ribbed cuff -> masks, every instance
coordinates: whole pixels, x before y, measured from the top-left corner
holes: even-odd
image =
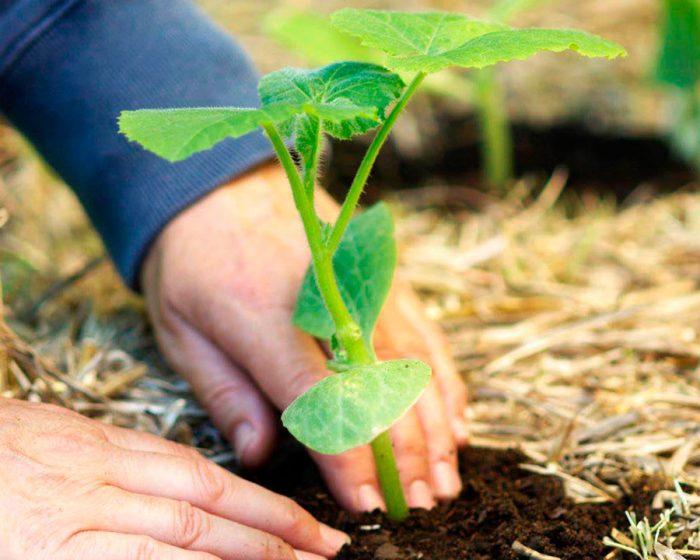
[[[118,134],[116,120],[120,111],[128,109],[199,106],[258,106],[256,73],[238,46],[187,0],[84,0],[76,2],[45,26],[20,52],[14,52],[12,62],[0,61],[6,72],[0,76],[0,108],[79,196],[89,216],[100,233],[126,283],[137,290],[140,263],[157,234],[178,213],[211,190],[273,156],[273,150],[260,132],[236,140],[230,139],[181,163],[171,164],[141,149]]]

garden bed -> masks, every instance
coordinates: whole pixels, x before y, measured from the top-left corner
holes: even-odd
[[[352,536],[353,542],[340,553],[337,560],[503,560],[525,558],[530,550],[565,560],[599,560],[608,553],[602,542],[612,527],[626,524],[624,512],[629,506],[638,511],[647,511],[655,489],[654,483],[641,478],[634,482],[634,491],[616,502],[599,504],[578,504],[567,498],[561,480],[543,476],[521,468],[529,460],[520,451],[468,448],[462,451],[460,463],[464,489],[458,499],[431,511],[414,510],[407,522],[396,524],[378,512],[354,515],[341,511],[327,493],[315,468],[302,449],[290,442],[265,471],[251,475],[254,480],[276,490],[290,495],[325,522],[340,528]]]

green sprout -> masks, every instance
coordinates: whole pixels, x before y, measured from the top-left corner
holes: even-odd
[[[476,113],[481,132],[481,153],[483,172],[488,184],[502,192],[514,176],[514,146],[504,90],[493,67],[488,67],[478,71],[473,75]],[[488,18],[504,24],[510,23],[520,13],[554,0],[499,0],[489,9]]]
[[[688,532],[688,521],[692,519],[689,501],[681,486],[681,482],[677,478],[674,482],[675,495],[672,500],[672,505],[661,512],[656,523],[652,525],[646,516],[639,521],[635,512],[625,512],[628,521],[630,538],[623,534],[613,532],[613,538],[607,537],[603,539],[603,545],[623,550],[642,560],[649,560],[656,558],[663,560],[683,560],[684,557],[672,548],[676,534],[682,534]],[[663,539],[666,544],[662,543]]]
[[[120,132],[168,161],[180,161],[229,137],[237,138],[262,127],[287,175],[312,255],[312,265],[302,285],[293,318],[298,327],[320,339],[329,340],[334,356],[328,367],[335,371],[296,399],[282,414],[283,425],[304,445],[321,453],[337,454],[367,443],[371,445],[389,517],[403,520],[409,513],[400,482],[388,429],[415,403],[430,380],[430,368],[424,363],[411,360],[378,361],[373,346],[373,331],[391,285],[396,259],[392,217],[386,206],[380,204],[353,218],[359,200],[376,159],[396,121],[427,75],[450,67],[481,68],[512,59],[524,59],[540,51],[575,50],[586,56],[618,57],[626,52],[619,45],[579,31],[511,28],[453,13],[435,12],[422,13],[347,9],[334,13],[332,21],[340,30],[359,37],[366,47],[379,49],[388,55],[387,68],[366,62],[338,62],[315,70],[283,69],[264,76],[259,85],[260,108],[201,108],[125,110],[119,117]],[[334,224],[322,223],[314,208],[314,192],[325,134],[342,140],[376,129],[376,134],[363,157]],[[412,77],[408,84],[395,72],[409,73]],[[286,140],[291,140],[297,159],[291,153]]]
[[[669,138],[670,143],[677,153],[696,168],[700,168],[700,2],[696,0],[662,0],[663,14],[660,35],[660,47],[655,72],[655,78],[658,83],[665,86],[668,98],[669,111],[672,116]]]

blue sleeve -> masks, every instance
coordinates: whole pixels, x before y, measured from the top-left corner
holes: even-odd
[[[35,146],[52,168],[74,189],[103,239],[120,273],[131,287],[138,288],[138,268],[150,244],[168,221],[197,199],[229,179],[272,157],[272,151],[262,134],[254,133],[237,140],[229,139],[213,149],[173,165],[145,151],[118,134],[116,120],[120,111],[127,109],[193,106],[257,106],[257,75],[241,50],[224,32],[215,26],[188,0],[6,0],[0,3],[0,110]]]

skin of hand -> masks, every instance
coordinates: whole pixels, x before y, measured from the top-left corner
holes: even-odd
[[[4,560],[92,560],[97,556],[103,560],[316,560],[332,556],[348,537],[318,522],[294,502],[237,477],[188,448],[151,435],[106,425],[59,407],[0,398],[0,557]]]
[[[310,386],[330,373],[324,364],[328,357],[320,343],[292,325],[292,315],[299,288],[311,257],[284,172],[276,164],[261,167],[212,192],[174,218],[163,230],[149,252],[142,268],[142,284],[159,346],[171,365],[188,381],[218,427],[232,443],[246,466],[260,465],[273,449],[279,413]],[[417,404],[391,430],[399,470],[410,507],[432,508],[438,499],[454,498],[462,488],[457,469],[457,446],[466,442],[468,434],[464,414],[467,388],[456,372],[441,332],[426,318],[415,294],[406,286],[396,281],[378,323],[375,339],[379,359],[408,358],[423,359],[433,367],[433,380]],[[352,511],[384,508],[369,445],[335,456],[313,455],[328,485],[340,505]],[[339,206],[320,188],[316,195],[316,207],[322,219],[333,221]]]

